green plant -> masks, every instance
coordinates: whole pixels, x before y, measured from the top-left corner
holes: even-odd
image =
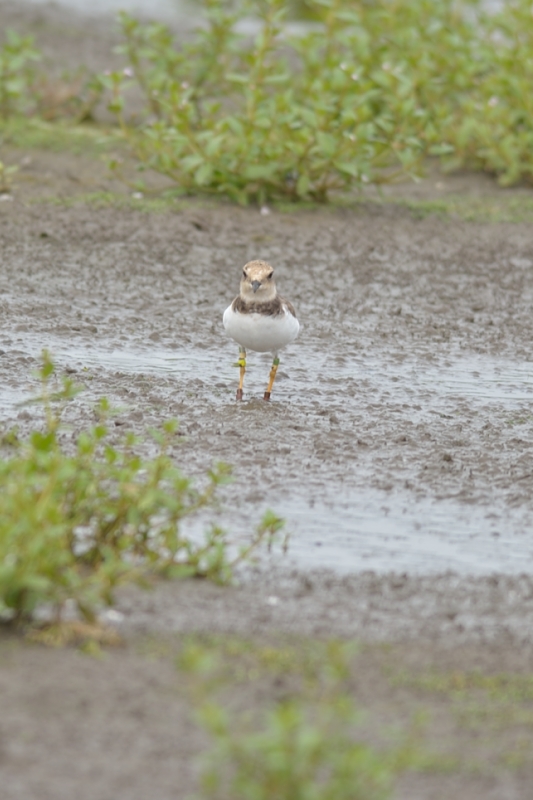
[[[101,77],[82,68],[72,72],[65,71],[59,76],[45,70],[35,70],[35,62],[41,61],[41,53],[35,46],[33,36],[20,36],[17,32],[8,29],[5,34],[5,42],[0,48],[0,120],[4,121],[20,115],[33,115],[45,120],[54,120],[66,117],[76,123],[92,119],[94,109],[101,98],[105,88]]]
[[[207,761],[202,777],[204,796],[212,800],[230,797],[234,800],[356,800],[383,800],[390,795],[395,760],[357,739],[356,730],[359,718],[351,700],[346,696],[339,696],[334,699],[306,707],[296,700],[282,703],[264,713],[254,726],[249,717],[241,716],[236,724],[220,706],[210,705],[203,710],[202,719],[215,739],[216,744]]]
[[[118,447],[111,443],[106,420],[110,410],[105,399],[97,406],[98,424],[78,436],[74,447],[68,448],[62,435],[61,414],[55,407],[70,400],[77,390],[67,378],[58,391],[51,392],[50,380],[55,368],[46,354],[41,371],[45,420],[44,430],[34,431],[26,442],[11,438],[9,453],[0,460],[0,614],[7,619],[30,618],[40,603],[52,604],[59,618],[66,600],[72,600],[87,619],[92,619],[100,606],[112,602],[113,589],[121,582],[145,578],[156,574],[168,577],[199,576],[222,582],[230,580],[234,565],[249,555],[251,550],[265,540],[272,541],[282,522],[271,513],[264,518],[251,542],[230,558],[227,534],[214,524],[206,531],[204,541],[193,540],[181,531],[182,522],[203,509],[216,510],[216,488],[228,478],[228,468],[220,464],[207,473],[204,488],[198,489],[174,464],[167,452],[177,425],[170,421],[152,435],[158,451],[154,457],[144,459],[136,452],[137,438],[127,433]]]
[[[82,68],[72,72],[64,71],[61,76],[51,75],[43,72],[36,76],[32,85],[31,90],[35,100],[35,115],[44,120],[51,121],[65,119],[77,124],[93,120],[95,108],[101,99],[105,88],[101,78],[97,75],[92,74],[87,70]]]
[[[81,121],[90,118],[104,91],[110,96],[109,107],[117,116],[142,169],[150,167],[171,177],[182,192],[207,192],[226,195],[242,203],[272,199],[310,199],[322,202],[335,192],[420,171],[426,155],[442,157],[444,168],[475,167],[495,173],[503,184],[532,179],[533,110],[530,87],[533,76],[533,17],[529,0],[504,0],[498,13],[487,12],[481,0],[409,0],[379,0],[375,2],[340,0],[272,0],[228,2],[201,0],[207,24],[179,44],[163,24],[143,25],[125,14],[120,17],[125,40],[121,49],[129,62],[125,69],[96,76],[83,72],[59,77],[36,73],[32,63],[40,57],[30,38],[8,31],[0,53],[0,119],[30,113],[49,120],[64,117]],[[134,125],[125,110],[128,85],[133,81],[145,96],[145,112]],[[293,35],[285,22],[296,9],[312,22]],[[239,26],[250,13],[256,15],[256,36],[238,33]]]
[[[14,165],[7,166],[0,160],[0,194],[8,194],[11,190],[12,185],[13,181],[13,177],[18,170],[18,166]]]
[[[0,120],[26,113],[48,119],[89,120],[104,92],[141,169],[152,168],[170,177],[180,192],[220,194],[242,203],[275,200],[326,200],[334,193],[419,173],[427,156],[439,157],[445,169],[472,167],[492,172],[504,184],[533,179],[533,110],[530,88],[533,77],[533,19],[530,0],[503,0],[498,14],[487,10],[482,0],[287,0],[201,0],[206,24],[178,42],[164,24],[145,25],[122,13],[124,68],[101,75],[36,73],[31,63],[39,57],[31,39],[9,31],[0,53]],[[144,111],[132,115],[126,102],[133,83],[145,98]],[[295,32],[287,22],[296,13],[308,20]],[[256,34],[241,32],[253,16]]]
[[[278,641],[262,635],[255,640],[197,634],[181,640],[177,664],[186,693],[198,709],[197,719],[212,738],[212,746],[203,757],[201,765],[202,798],[209,800],[271,800],[377,800],[389,797],[394,776],[419,763],[418,744],[420,725],[411,723],[402,733],[383,730],[377,746],[375,733],[370,735],[366,717],[357,710],[351,695],[358,648],[351,642],[288,638]]]
[[[33,37],[29,36],[24,37],[11,30],[7,30],[5,34],[5,42],[0,48],[0,119],[4,120],[18,113],[24,113],[32,105],[32,100],[30,88],[36,75],[31,64],[40,59],[40,54],[34,47]]]
[[[121,17],[125,43],[122,49],[132,67],[106,77],[113,97],[109,107],[120,117],[123,129],[141,162],[172,177],[182,189],[223,193],[242,203],[276,197],[327,199],[329,192],[376,180],[389,180],[391,166],[403,173],[417,167],[424,144],[419,134],[428,112],[419,108],[413,95],[413,82],[384,64],[381,51],[372,38],[381,19],[375,15],[368,18],[341,0],[314,0],[313,5],[321,26],[302,37],[288,35],[283,26],[287,9],[284,0],[267,0],[257,6],[261,28],[253,40],[236,32],[235,23],[246,15],[245,3],[230,11],[215,0],[203,0],[207,26],[190,41],[177,48],[168,29],[161,25],[144,26],[124,13]],[[131,76],[145,93],[149,118],[137,129],[127,124],[124,110],[123,88]]]
[[[213,0],[202,0],[207,26],[179,46],[164,25],[145,26],[123,14],[124,51],[131,66],[106,78],[112,93],[111,110],[119,115],[125,133],[141,163],[172,177],[183,191],[204,191],[226,194],[242,203],[277,198],[326,200],[332,191],[342,191],[365,183],[385,181],[420,170],[423,157],[440,156],[446,169],[470,165],[496,173],[504,184],[532,178],[533,111],[530,88],[533,75],[533,19],[530,0],[505,0],[499,13],[487,12],[482,1],[383,0],[351,3],[346,0],[305,0],[304,12],[314,23],[293,36],[284,24],[294,5],[287,0],[229,4]],[[127,124],[122,89],[132,77],[146,97],[147,114],[138,128]],[[259,30],[254,37],[237,34],[235,25],[254,12]]]
[[[498,175],[502,184],[508,185],[524,179],[531,182],[533,178],[533,103],[531,92],[533,77],[533,8],[528,0],[506,0],[498,14],[478,12],[478,32],[470,47],[470,59],[469,82],[455,111],[441,131],[450,145],[451,157],[449,161],[450,168],[465,165],[477,167]]]

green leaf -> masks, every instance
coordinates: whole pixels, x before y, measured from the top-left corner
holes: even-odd
[[[276,164],[266,164],[262,165],[251,165],[247,166],[243,173],[244,177],[250,180],[254,180],[262,178],[268,178],[275,172],[276,168]]]
[[[244,75],[237,73],[229,73],[225,75],[226,80],[233,83],[248,84],[250,80],[249,76]]]
[[[207,162],[199,167],[196,171],[194,177],[195,183],[200,186],[210,184],[213,176],[213,168],[211,163]]]
[[[189,173],[195,170],[204,163],[204,157],[198,154],[193,154],[181,159],[180,164],[181,169],[185,172]]]
[[[297,180],[296,189],[298,196],[303,198],[308,194],[310,187],[311,183],[308,175],[302,173]]]
[[[207,157],[211,158],[219,153],[223,144],[224,140],[224,135],[211,135],[208,140],[205,146],[205,153]]]
[[[333,135],[320,131],[317,134],[317,141],[319,146],[322,153],[328,157],[334,155],[337,147],[337,140]]]
[[[289,81],[291,76],[287,72],[282,74],[266,76],[264,79],[264,83],[269,84],[280,84],[285,83]]]
[[[236,136],[240,138],[244,135],[244,128],[242,123],[237,117],[233,116],[227,116],[224,121],[224,125],[230,128],[230,129]]]
[[[445,143],[441,143],[443,144],[435,145],[431,146],[428,151],[430,155],[440,156],[443,155],[448,155],[454,153],[455,149],[452,145]]]
[[[334,165],[338,170],[355,178],[359,178],[359,170],[357,164],[354,162],[339,162],[335,161]]]

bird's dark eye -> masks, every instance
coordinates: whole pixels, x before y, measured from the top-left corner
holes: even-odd
[[[273,271],[269,274],[268,274],[267,278],[270,279],[273,277]]]

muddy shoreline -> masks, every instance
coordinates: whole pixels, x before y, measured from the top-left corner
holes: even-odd
[[[92,152],[17,147],[12,141],[0,148],[0,158],[21,166],[10,198],[0,202],[0,433],[16,427],[22,437],[39,423],[39,411],[18,405],[36,391],[35,371],[43,347],[51,351],[59,368],[85,389],[64,411],[70,437],[94,422],[93,402],[105,395],[115,407],[114,437],[129,429],[141,434],[169,418],[178,418],[181,430],[171,454],[198,481],[215,460],[233,465],[234,482],[223,490],[219,521],[240,543],[269,507],[285,518],[291,535],[288,555],[264,555],[229,588],[194,581],[120,590],[113,620],[125,644],[95,660],[72,650],[51,651],[0,629],[0,779],[7,800],[88,799],[185,798],[195,787],[194,759],[205,743],[190,722],[190,699],[180,691],[174,660],[153,647],[148,657],[140,644],[146,639],[177,642],[196,634],[255,639],[339,637],[366,643],[374,655],[361,662],[359,701],[380,715],[389,702],[405,720],[420,697],[376,685],[376,658],[384,676],[391,664],[526,675],[531,672],[533,640],[533,316],[533,228],[527,222],[475,222],[433,214],[415,215],[405,206],[382,203],[374,195],[348,208],[260,212],[190,199],[151,211],[106,172],[102,159]],[[243,404],[235,404],[235,347],[225,338],[220,317],[237,290],[241,265],[256,257],[274,264],[280,290],[295,304],[303,327],[299,339],[284,353],[271,404],[261,401],[268,374],[268,358],[250,354]],[[494,768],[487,750],[480,771],[406,775],[393,799],[529,800],[533,792],[533,766]],[[6,3],[0,8],[0,21],[44,35],[45,46],[72,67],[81,56],[91,67],[102,64],[114,40],[106,19],[83,23],[62,11],[60,36],[58,9]],[[420,185],[390,188],[388,195],[430,201],[445,192],[501,203],[502,193],[486,177],[429,175]],[[463,729],[442,718],[444,700],[428,700],[435,736],[462,742]],[[504,195],[518,201],[531,195],[521,187]],[[91,192],[107,192],[113,199],[96,203]],[[509,747],[515,732],[496,732]],[[532,726],[522,721],[520,730],[530,737]]]
[[[268,506],[285,518],[292,537],[288,565],[310,569],[324,566],[346,572],[370,569],[421,574],[455,571],[464,575],[531,573],[533,510],[533,380],[531,369],[533,242],[528,224],[488,225],[431,219],[415,220],[402,208],[378,215],[355,210],[261,214],[225,206],[152,214],[112,208],[30,206],[16,197],[0,207],[0,234],[4,261],[1,280],[3,323],[0,336],[4,427],[29,428],[34,413],[15,405],[32,394],[32,374],[44,346],[54,354],[59,368],[80,381],[85,390],[66,410],[66,421],[74,427],[90,424],[93,401],[104,395],[119,409],[115,426],[142,432],[170,417],[179,419],[181,435],[174,451],[185,471],[200,477],[215,460],[232,464],[235,483],[225,491],[221,523],[240,537],[250,531]],[[275,264],[281,289],[295,303],[302,322],[302,335],[282,356],[279,379],[270,406],[260,400],[268,374],[268,357],[250,354],[243,404],[235,403],[235,348],[223,333],[220,316],[236,290],[240,266],[258,255]]]
[[[260,215],[257,210],[193,205],[162,212],[30,200],[40,179],[36,169],[35,189],[28,183],[0,206],[1,292],[2,321],[0,366],[3,430],[16,426],[22,436],[39,422],[35,410],[15,405],[36,390],[33,374],[43,346],[55,353],[58,366],[86,388],[65,410],[71,436],[93,421],[93,401],[106,395],[119,410],[114,420],[117,439],[126,428],[140,433],[172,416],[180,419],[181,433],[172,453],[198,480],[215,459],[233,464],[235,482],[226,489],[220,520],[240,541],[268,506],[286,516],[292,534],[288,556],[262,557],[256,572],[244,572],[235,587],[217,587],[201,582],[165,583],[148,592],[134,587],[120,591],[113,620],[126,643],[126,651],[108,651],[100,665],[70,653],[61,658],[43,648],[0,634],[0,684],[8,701],[0,733],[4,753],[0,765],[7,798],[68,797],[75,786],[80,798],[141,798],[148,788],[159,798],[186,797],[196,785],[195,758],[206,744],[199,732],[191,734],[189,701],[178,689],[175,668],[166,656],[147,657],[139,644],[144,639],[181,642],[186,636],[342,638],[385,649],[380,674],[387,675],[392,664],[527,675],[532,662],[533,582],[530,554],[532,468],[529,357],[533,248],[530,226],[518,224],[489,225],[434,218],[414,219],[408,210],[366,208]],[[269,367],[261,358],[251,358],[244,403],[235,404],[234,347],[224,338],[219,317],[235,290],[240,265],[258,254],[275,264],[281,288],[296,304],[303,324],[302,336],[283,357],[279,384],[269,406],[260,399]],[[407,774],[397,783],[394,800],[448,798],[453,791],[470,800],[530,797],[532,769],[491,768],[492,756],[483,755],[481,772]],[[457,749],[465,732],[439,720],[441,699],[429,702],[437,750],[441,734]],[[412,715],[417,691],[406,700],[393,689],[399,719]],[[380,685],[356,695],[364,707],[393,691]],[[358,667],[361,680],[370,680],[376,668],[372,658]],[[511,748],[517,734],[513,726],[497,736]],[[30,735],[37,712],[41,736]],[[71,765],[92,746],[90,760]],[[46,181],[64,181],[58,167]],[[93,768],[101,775],[94,786],[88,776]]]

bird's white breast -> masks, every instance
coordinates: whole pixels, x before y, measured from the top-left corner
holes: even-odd
[[[297,337],[300,327],[297,319],[285,308],[281,314],[275,315],[265,315],[257,313],[238,313],[230,305],[223,314],[223,323],[227,334],[242,347],[258,352],[276,352],[291,342]]]

